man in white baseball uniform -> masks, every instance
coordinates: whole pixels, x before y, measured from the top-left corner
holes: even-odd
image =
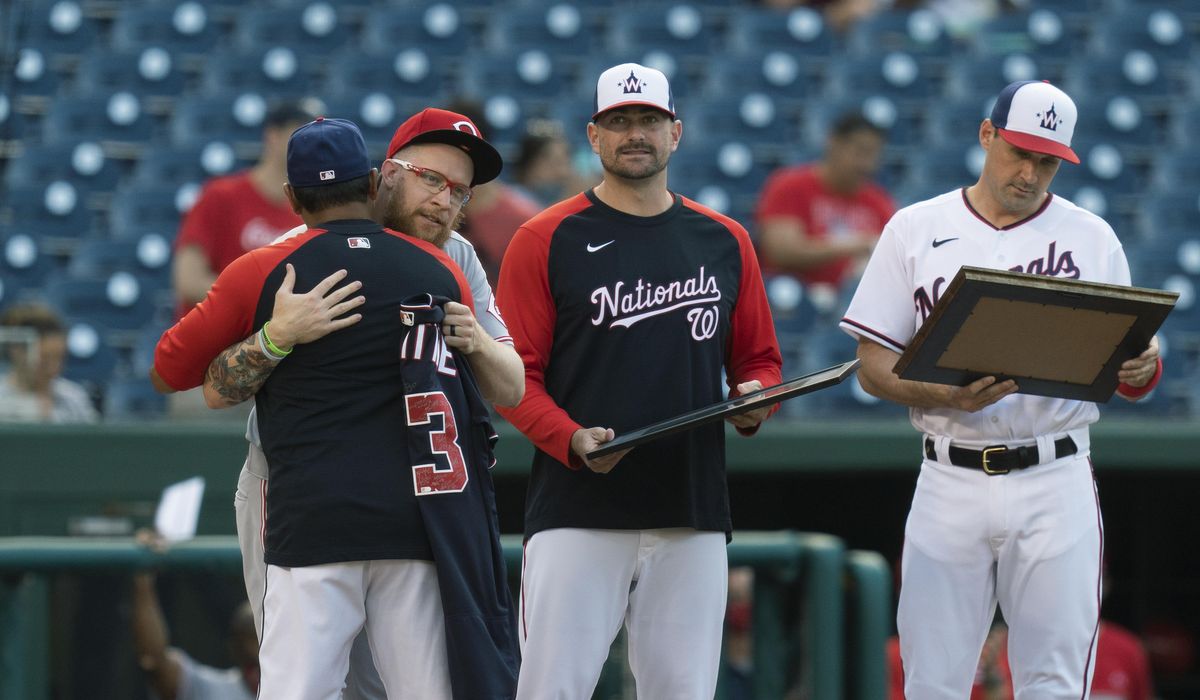
[[[918,700],[961,700],[969,695],[976,666],[997,602],[1010,626],[1009,649],[1016,700],[1086,699],[1092,673],[1098,622],[1103,530],[1090,459],[1088,426],[1099,417],[1095,403],[1024,395],[1015,381],[985,377],[963,388],[901,380],[891,370],[946,286],[964,264],[1129,286],[1130,271],[1120,241],[1104,220],[1047,191],[1062,161],[1080,162],[1070,146],[1078,115],[1071,97],[1047,82],[1025,81],[1006,86],[977,136],[987,156],[977,183],[901,209],[887,224],[840,327],[859,340],[860,382],[869,393],[910,407],[911,422],[922,434],[923,461],[905,531],[898,618],[906,697]],[[1118,394],[1134,401],[1152,390],[1162,372],[1156,338],[1141,355],[1121,365]]]

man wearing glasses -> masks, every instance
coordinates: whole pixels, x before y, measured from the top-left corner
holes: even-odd
[[[467,356],[485,398],[499,404],[515,405],[524,390],[523,370],[495,305],[482,268],[471,245],[450,229],[470,195],[470,186],[495,178],[501,167],[499,156],[468,119],[452,112],[431,109],[414,116],[398,128],[381,169],[378,197],[373,201],[372,218],[395,231],[401,231],[439,246],[463,269],[480,315],[478,325],[468,306],[448,302],[442,327],[446,343]],[[235,504],[247,589],[261,633],[266,566],[263,560],[263,518],[267,463],[259,442],[257,418],[252,414],[246,434],[252,445],[239,481]],[[281,332],[288,341],[311,342],[343,326],[336,312],[346,295],[338,293],[356,285],[351,283],[329,292],[343,277],[336,273],[306,294],[294,294],[286,282],[276,296],[270,331],[273,337]],[[252,396],[281,361],[256,361],[237,343],[220,353],[210,364],[204,385],[206,397],[213,407],[232,405]],[[364,633],[354,641],[344,698],[381,698],[385,695]],[[475,685],[463,691],[456,675],[454,697],[468,697],[482,687],[499,687],[509,682],[504,676],[515,671],[515,653],[510,668],[479,668]],[[419,697],[444,697],[433,688],[424,688]],[[290,231],[279,242],[303,233],[307,226]],[[346,240],[353,249],[354,238]]]

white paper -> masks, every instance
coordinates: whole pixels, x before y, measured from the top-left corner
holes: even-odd
[[[197,476],[168,486],[164,490],[155,515],[155,528],[164,539],[171,542],[176,542],[193,538],[196,532],[200,508],[205,486],[205,478]]]

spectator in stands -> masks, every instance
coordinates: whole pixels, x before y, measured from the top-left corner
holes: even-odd
[[[308,101],[286,101],[277,104],[269,110],[264,121],[261,155],[256,165],[247,170],[213,179],[206,183],[194,205],[184,219],[176,240],[173,267],[173,285],[178,302],[177,318],[202,300],[220,272],[232,261],[246,252],[271,242],[281,234],[301,223],[284,196],[286,146],[292,131],[316,117]]]
[[[470,200],[463,212],[463,218],[454,228],[472,243],[493,287],[497,284],[499,268],[508,245],[518,228],[542,210],[539,205],[516,188],[498,179],[487,183],[475,186]],[[490,123],[485,118],[479,105],[472,101],[459,99],[446,108],[466,116],[485,134],[494,133]]]
[[[555,120],[535,119],[527,122],[525,135],[521,141],[514,166],[515,189],[537,203],[538,207],[545,208],[576,194],[596,184],[577,172],[573,162],[570,144],[567,140],[561,123]]]
[[[204,297],[221,271],[244,253],[270,243],[280,235],[302,223],[287,201],[283,187],[286,181],[286,147],[292,131],[316,117],[317,106],[312,99],[282,101],[271,107],[264,120],[260,158],[253,168],[230,175],[215,178],[206,183],[194,205],[184,219],[176,239],[173,266],[173,284],[177,300],[176,317],[180,318]],[[208,411],[200,391],[196,390],[171,394],[167,401],[170,418],[194,421],[238,421],[246,419],[249,408],[225,412]]]
[[[807,284],[821,283],[839,286],[853,265],[864,264],[883,228],[896,209],[890,194],[871,180],[878,169],[886,135],[881,129],[857,112],[842,114],[835,122],[828,137],[823,159],[813,163],[779,169],[768,178],[758,203],[756,217],[764,271],[795,275]]]
[[[38,304],[17,304],[8,308],[0,319],[0,345],[6,349],[2,357],[8,362],[8,371],[0,376],[0,422],[93,423],[98,420],[98,414],[86,390],[76,383],[61,377],[67,350],[67,334],[62,320],[52,308]]]
[[[235,666],[227,669],[217,669],[198,662],[181,649],[169,646],[169,632],[157,596],[154,574],[145,572],[134,574],[132,615],[133,637],[138,664],[145,674],[153,696],[161,700],[251,700],[256,696],[259,682],[258,641],[248,601],[239,605],[232,618],[228,638],[230,654]]]

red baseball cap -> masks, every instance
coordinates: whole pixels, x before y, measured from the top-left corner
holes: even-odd
[[[497,150],[485,140],[477,126],[465,115],[437,108],[426,108],[400,125],[390,141],[387,153],[388,159],[409,145],[424,143],[440,143],[458,147],[468,154],[474,165],[474,174],[471,184],[473,186],[491,181],[499,175],[503,166],[502,158]]]

